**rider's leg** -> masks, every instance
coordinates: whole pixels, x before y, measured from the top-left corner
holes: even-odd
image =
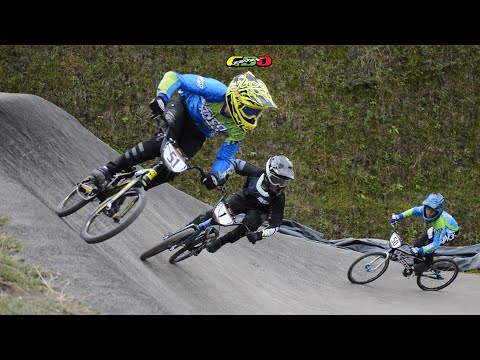
[[[206,247],[208,251],[212,253],[217,251],[219,249],[224,245],[228,243],[233,243],[244,237],[247,231],[244,226],[239,225],[233,230],[221,237],[214,239],[208,243]],[[248,226],[251,231],[256,231],[263,222],[262,213],[258,210],[251,210],[246,213],[245,217],[242,221],[242,223]]]
[[[116,173],[123,170],[127,170],[131,168],[136,165],[146,161],[151,160],[160,155],[159,148],[161,144],[162,139],[156,135],[152,137],[139,143],[121,155],[116,159],[110,162],[106,165],[112,173]]]
[[[98,186],[111,178],[114,174],[124,170],[129,170],[135,165],[139,164],[145,161],[152,160],[160,155],[159,151],[162,139],[158,134],[146,140],[139,143],[114,160],[109,162],[105,165],[91,172],[92,182]]]
[[[107,164],[107,167],[116,172],[130,168],[145,161],[153,159],[160,156],[160,147],[163,140],[163,132],[157,131],[155,135],[146,141],[140,143],[129,150],[115,160]],[[184,127],[185,117],[188,116],[180,98],[176,97],[167,104],[164,116],[170,118],[171,124],[167,136],[176,140],[181,136]]]
[[[245,217],[242,221],[252,232],[258,229],[264,220],[265,216],[262,212],[251,205],[238,193],[231,195],[227,200],[232,210],[236,214],[245,213]],[[227,243],[233,243],[245,236],[247,229],[243,226],[239,225],[233,230],[221,237],[214,239],[208,243],[206,247],[208,251],[212,253],[215,252]]]
[[[206,248],[210,253],[213,253],[220,249],[221,247],[227,243],[232,243],[236,241],[240,238],[244,236],[245,234],[244,228],[242,226],[238,226],[233,230],[222,236],[212,240],[207,243]]]
[[[429,253],[431,254],[425,254],[424,257],[424,261],[423,262],[419,260],[415,259],[414,271],[418,275],[422,273],[427,270],[430,266],[433,260],[433,253]],[[423,236],[414,243],[415,248],[416,247],[422,247],[427,245],[433,242],[433,231],[428,232],[430,231],[427,230]]]
[[[109,162],[105,165],[93,171],[90,176],[92,178],[92,182],[98,186],[105,183],[108,180],[115,174],[123,170],[129,170],[134,166],[149,160],[152,160],[160,156],[160,148],[163,138],[162,133],[158,130],[154,136],[139,143],[115,159]],[[179,117],[178,122],[175,116],[179,111],[176,110],[183,107],[176,105],[176,98],[167,104],[167,106],[169,115],[172,120],[172,125],[169,132],[169,136],[176,139],[177,133],[181,133],[183,126],[183,117]],[[174,111],[169,109],[176,109]]]
[[[421,272],[422,272],[424,267],[424,263],[418,258],[414,258],[414,268],[416,273],[418,274],[417,270]],[[415,242],[413,246],[416,247],[421,247],[428,239],[427,233],[425,233],[421,238],[416,241]],[[405,267],[402,272],[403,276],[407,277],[411,275],[413,271],[409,268]]]
[[[242,221],[251,231],[256,231],[267,218],[267,214],[260,210],[253,204],[252,204],[244,197],[243,192],[240,191],[230,196],[227,200],[232,211],[236,214],[244,213],[246,215]],[[232,243],[239,239],[246,234],[247,230],[244,226],[239,226],[239,228],[243,229],[243,235],[233,241],[229,241]]]
[[[191,159],[202,147],[207,137],[196,127],[186,109],[183,97],[178,97],[168,104],[164,116],[168,116],[172,119],[175,119],[175,126],[170,129],[169,136],[177,142],[179,146],[188,158]],[[171,172],[164,166],[153,180],[145,189],[148,190],[161,184],[172,181],[178,174]]]
[[[211,218],[212,217],[213,209],[211,209],[202,214],[199,215],[188,224],[186,225],[193,224],[198,225],[203,222]]]
[[[206,136],[200,131],[189,116],[184,122],[183,131],[177,139],[178,145],[189,159],[192,159],[195,155],[202,147],[206,140]]]
[[[245,224],[248,227],[251,232],[256,231],[262,224],[266,217],[263,212],[257,209],[253,210],[250,210],[246,211],[245,216],[241,223]],[[243,226],[239,226],[240,229],[242,229],[242,236],[246,236],[244,235],[249,231]],[[237,239],[229,241],[232,243],[236,241],[242,237],[240,237]]]

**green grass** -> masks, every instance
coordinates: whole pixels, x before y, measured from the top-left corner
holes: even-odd
[[[279,108],[264,115],[255,131],[248,135],[237,156],[262,165],[272,154],[285,154],[295,163],[296,177],[289,188],[285,216],[320,231],[329,239],[348,237],[367,237],[386,238],[391,230],[388,222],[391,212],[399,212],[420,204],[429,192],[441,192],[446,198],[446,208],[461,224],[461,232],[456,245],[470,245],[478,242],[478,221],[480,210],[477,203],[480,174],[479,137],[480,79],[480,46],[460,45],[368,45],[342,46],[294,45],[238,46],[234,45],[154,46],[145,45],[81,46],[9,46],[0,46],[0,77],[3,91],[38,95],[62,107],[102,140],[118,151],[123,152],[153,133],[155,126],[149,118],[148,102],[154,97],[156,86],[166,71],[173,70],[183,73],[196,73],[216,78],[227,84],[235,74],[249,70],[264,80]],[[199,186],[198,177],[192,173],[179,175],[171,185],[213,205],[220,195]],[[230,68],[225,65],[227,57],[238,55],[270,55],[274,61],[269,68]],[[207,142],[193,161],[209,169],[223,138],[218,135]],[[408,236],[417,236],[423,228],[422,221],[408,220]],[[243,184],[243,178],[233,175],[228,188],[233,192]]]
[[[480,269],[475,269],[473,270],[468,270],[464,272],[470,274],[480,275]]]
[[[9,218],[4,216],[0,216],[0,226],[2,226],[8,224],[9,220]]]
[[[0,315],[35,315],[90,314],[94,314],[94,311],[90,310],[72,298],[65,296],[62,290],[57,290],[49,284],[52,277],[52,273],[46,269],[26,263],[24,259],[16,255],[21,249],[21,244],[11,234],[0,232]],[[9,219],[0,215],[0,227],[8,223]]]

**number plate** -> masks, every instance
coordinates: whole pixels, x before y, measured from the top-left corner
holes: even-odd
[[[177,173],[181,173],[187,169],[186,158],[184,154],[177,148],[171,142],[167,141],[163,150],[163,159],[165,164],[166,164],[170,171]]]
[[[214,218],[217,223],[221,225],[230,225],[234,223],[234,216],[223,201],[222,201],[218,203],[217,204],[214,209]]]
[[[398,248],[400,247],[402,243],[399,235],[397,234],[399,233],[394,232],[391,236],[389,242],[390,240],[390,246],[391,244],[392,248]]]

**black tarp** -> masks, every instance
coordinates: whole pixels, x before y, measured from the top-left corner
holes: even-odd
[[[284,220],[278,232],[285,234],[308,239],[330,245],[363,253],[371,252],[380,249],[385,249],[388,241],[383,239],[365,238],[361,239],[353,238],[347,238],[335,240],[325,240],[323,234],[311,228],[291,220]],[[434,257],[445,257],[452,258],[458,265],[461,271],[480,269],[480,244],[468,246],[441,246],[435,253]]]

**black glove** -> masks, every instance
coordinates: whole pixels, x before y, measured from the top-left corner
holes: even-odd
[[[261,231],[259,232],[251,232],[247,233],[247,237],[249,241],[253,244],[255,244],[256,241],[262,240],[263,236]]]
[[[149,106],[152,112],[151,118],[155,118],[159,116],[163,116],[163,114],[165,110],[166,104],[163,98],[161,97],[155,97],[149,104]]]
[[[215,174],[210,173],[203,177],[201,179],[201,183],[209,190],[211,190],[217,187],[218,181],[218,180]]]

